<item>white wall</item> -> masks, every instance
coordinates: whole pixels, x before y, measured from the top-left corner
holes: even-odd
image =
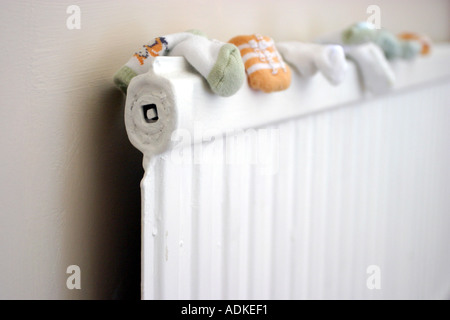
[[[136,0],[118,1],[93,0],[61,1],[1,1],[0,6],[0,33],[3,46],[0,55],[1,76],[0,145],[2,156],[0,167],[0,299],[19,298],[43,299],[78,298],[112,298],[115,292],[139,293],[138,286],[135,290],[117,289],[121,279],[136,285],[139,275],[139,246],[140,216],[139,183],[142,174],[140,154],[129,145],[123,125],[123,96],[112,86],[112,75],[142,42],[159,35],[195,28],[203,30],[211,37],[225,41],[235,35],[255,32],[270,35],[276,40],[308,40],[322,33],[340,29],[355,21],[365,19],[367,5],[378,4],[382,11],[382,26],[394,31],[413,30],[427,32],[435,41],[450,40],[450,4],[447,0],[345,1],[320,0],[310,1],[188,1],[174,0],[140,1]],[[65,287],[66,267],[71,264],[78,264],[82,271],[82,289],[70,291]],[[73,3],[81,8],[81,30],[67,30],[66,25],[66,8]]]

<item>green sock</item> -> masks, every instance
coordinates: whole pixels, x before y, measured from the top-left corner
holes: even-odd
[[[400,41],[401,47],[401,57],[405,59],[412,59],[419,55],[422,49],[422,47],[420,43],[416,41]]]
[[[392,59],[402,57],[402,47],[399,40],[396,36],[389,32],[385,30],[379,30],[375,29],[373,25],[369,23],[365,22],[361,22],[351,26],[342,32],[342,40],[344,44],[360,44],[370,42],[372,42],[379,46],[383,51],[387,59]]]

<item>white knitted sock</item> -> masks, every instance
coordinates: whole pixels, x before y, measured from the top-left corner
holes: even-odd
[[[277,43],[277,47],[280,53],[286,61],[294,66],[300,74],[306,77],[309,77],[315,74],[318,70],[334,85],[340,84],[344,79],[348,67],[343,48],[338,45],[324,45],[291,41],[293,42],[287,42]]]
[[[373,93],[378,94],[388,91],[393,85],[395,81],[395,76],[382,50],[376,45],[372,43],[368,43],[364,44],[344,46],[345,54],[356,63],[362,77],[363,83],[365,88]]]
[[[234,44],[226,43],[216,40],[211,40],[201,36],[194,36],[183,41],[176,45],[169,53],[170,56],[183,56],[207,81],[213,92],[221,96],[227,97],[236,93],[243,84],[246,76],[244,66],[238,49]]]

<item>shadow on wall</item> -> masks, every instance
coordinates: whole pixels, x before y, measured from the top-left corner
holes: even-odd
[[[88,90],[91,94],[85,92],[84,98],[80,99],[80,92],[76,93],[78,101],[82,100],[92,108],[92,113],[74,113],[67,121],[69,128],[69,147],[71,154],[67,168],[64,194],[65,198],[64,241],[62,259],[65,265],[78,265],[81,270],[81,290],[67,290],[67,299],[140,299],[140,232],[141,228],[140,203],[140,181],[143,175],[142,162],[142,154],[132,146],[127,137],[123,118],[124,98],[120,91],[108,84]],[[64,286],[69,275],[64,274]]]

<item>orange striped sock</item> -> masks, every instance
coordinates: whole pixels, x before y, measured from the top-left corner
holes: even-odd
[[[237,46],[239,50],[244,64],[248,79],[249,86],[254,89],[262,91],[266,93],[285,90],[289,87],[291,80],[291,71],[288,65],[286,65],[275,47],[274,42],[271,38],[265,36],[255,35],[244,36],[233,37],[229,42]]]

